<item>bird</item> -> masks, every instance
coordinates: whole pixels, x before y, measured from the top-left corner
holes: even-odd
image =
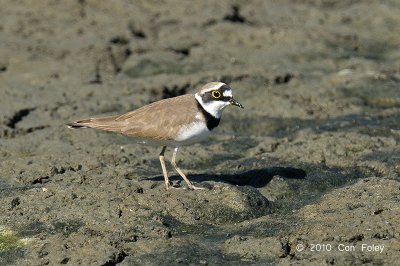
[[[227,106],[231,105],[243,108],[243,105],[233,98],[232,89],[226,84],[222,82],[210,82],[201,87],[195,94],[188,94],[160,100],[149,104],[124,114],[110,116],[85,119],[67,124],[69,128],[73,129],[84,128],[90,128],[119,133],[134,138],[136,142],[149,145],[162,147],[159,157],[160,163],[167,191],[172,186],[169,180],[166,168],[164,154],[168,146],[173,148],[171,164],[176,171],[183,179],[190,190],[203,189],[192,184],[188,178],[176,164],[176,157],[179,148],[201,142],[207,140],[210,134],[220,123],[222,112]]]

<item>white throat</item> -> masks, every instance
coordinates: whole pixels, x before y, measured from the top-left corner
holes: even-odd
[[[213,101],[206,103],[204,103],[201,97],[197,92],[195,95],[196,100],[200,103],[200,104],[207,112],[213,116],[218,119],[220,119],[222,114],[223,109],[228,105],[229,105],[229,102],[219,101]]]

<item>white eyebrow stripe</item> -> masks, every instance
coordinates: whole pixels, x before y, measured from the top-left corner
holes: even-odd
[[[226,90],[223,92],[223,96],[226,97],[232,97],[232,91],[230,90]]]

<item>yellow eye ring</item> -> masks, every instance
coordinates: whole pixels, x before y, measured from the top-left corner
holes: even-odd
[[[217,90],[213,90],[211,94],[213,98],[217,99],[221,97],[221,92]]]

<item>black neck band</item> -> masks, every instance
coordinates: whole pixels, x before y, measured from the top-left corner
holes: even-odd
[[[198,107],[202,112],[205,118],[207,127],[210,131],[219,125],[220,119],[215,117],[205,110],[201,104],[196,100]]]

